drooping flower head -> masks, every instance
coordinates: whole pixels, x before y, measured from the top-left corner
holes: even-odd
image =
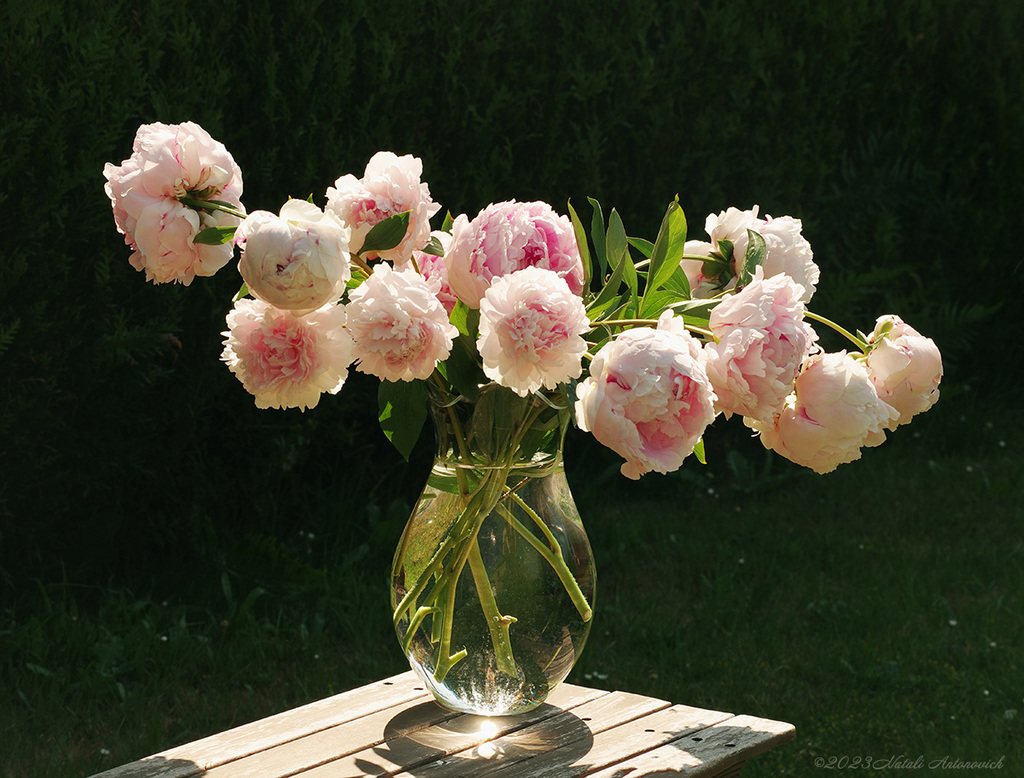
[[[657,328],[639,327],[622,332],[600,349],[591,365],[590,376],[577,386],[576,417],[581,429],[592,432],[601,443],[620,454],[626,460],[620,471],[633,480],[650,471],[666,473],[676,470],[693,450],[707,427],[715,418],[715,392],[704,370],[701,346],[686,330],[682,322],[667,311],[661,317]]]
[[[814,262],[810,244],[802,235],[802,222],[789,216],[759,218],[757,205],[753,209],[742,211],[733,207],[717,214],[709,214],[704,226],[712,242],[688,241],[685,250],[687,254],[710,257],[713,252],[725,253],[725,240],[733,246],[733,254],[730,270],[731,278],[723,285],[711,266],[706,267],[700,260],[684,259],[681,264],[689,280],[693,298],[711,297],[723,288],[727,291],[735,288],[739,264],[745,255],[749,244],[748,229],[758,233],[765,240],[765,256],[762,264],[765,278],[786,274],[803,288],[801,302],[807,303],[813,295],[821,272]]]
[[[370,260],[376,256],[400,265],[408,261],[414,250],[422,249],[429,241],[430,233],[429,219],[441,208],[431,198],[428,185],[421,181],[423,161],[410,155],[398,156],[391,152],[381,150],[369,160],[361,180],[350,174],[340,177],[327,191],[327,208],[340,218],[343,223],[351,229],[350,250],[355,255],[362,247],[366,236],[372,227],[391,216],[410,211],[409,224],[405,236],[396,247],[378,252],[368,252],[365,257]]]
[[[728,415],[737,414],[769,423],[779,411],[792,391],[798,371],[814,346],[817,336],[812,327],[804,321],[803,288],[784,273],[765,279],[763,269],[758,267],[753,281],[738,293],[726,297],[711,313],[709,326],[716,339],[705,346],[707,373],[716,391],[718,410]]]
[[[583,300],[571,291],[566,281],[553,271],[535,267],[528,267],[494,280],[481,302],[478,349],[482,359],[484,373],[491,379],[523,396],[542,388],[554,389],[558,384],[581,375],[586,343],[582,337],[590,328]]]
[[[573,294],[582,294],[584,278],[583,266],[570,219],[557,214],[548,204],[541,202],[524,203],[509,201],[487,206],[471,221],[464,215],[457,216],[452,226],[452,244],[445,256],[451,290],[471,308],[478,308],[483,297],[493,280],[527,267],[538,267],[553,271],[564,278]]]
[[[237,223],[238,219],[221,211],[198,210],[180,203],[181,198],[222,201],[241,211],[242,178],[241,171],[223,145],[215,140],[200,126],[191,121],[176,125],[157,123],[140,126],[135,138],[132,155],[118,166],[108,163],[104,166],[105,190],[112,203],[115,224],[133,251],[129,261],[135,269],[146,273],[147,280],[157,283],[177,282],[188,286],[196,276],[210,276],[230,261],[233,251],[231,244],[211,245],[193,243],[196,234],[209,227],[227,227]]]
[[[344,328],[344,310],[339,304],[328,305],[303,317],[276,308],[262,301],[244,298],[237,301],[227,318],[228,331],[224,332],[225,344],[221,358],[252,395],[258,408],[314,408],[322,393],[336,394],[344,385],[353,356],[352,340]]]
[[[770,424],[745,417],[744,422],[759,433],[763,445],[790,460],[822,474],[830,472],[840,465],[861,458],[861,448],[878,446],[884,441],[886,428],[898,418],[898,412],[879,398],[862,361],[842,351],[835,353],[816,354],[808,358],[795,382],[794,391],[780,414]]]
[[[938,387],[943,374],[941,355],[934,341],[922,335],[896,315],[884,315],[877,319],[875,328],[869,337],[871,348],[866,360],[867,371],[880,398],[899,412],[899,417],[888,429],[908,423],[914,415],[927,411],[937,402],[939,395]]]
[[[235,241],[242,251],[238,269],[249,291],[253,296],[279,308],[290,310],[297,315],[310,312],[341,298],[351,274],[348,250],[348,229],[331,213],[325,213],[309,202],[291,199],[281,208],[280,217],[266,211],[253,211],[236,230]]]
[[[396,269],[382,263],[375,267],[372,275],[349,295],[346,325],[354,340],[358,370],[388,381],[409,381],[428,378],[438,364],[449,356],[454,338],[458,336],[458,329],[450,324],[447,313],[424,278],[411,267]]]

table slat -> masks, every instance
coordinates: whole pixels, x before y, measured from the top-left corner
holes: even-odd
[[[411,671],[297,708],[180,746],[99,774],[92,778],[190,778],[212,768],[337,725],[404,702],[434,699]]]
[[[522,729],[551,717],[559,716],[594,699],[606,696],[608,692],[562,683],[548,698],[549,702],[532,711],[514,716],[492,717],[461,715],[438,724],[398,737],[383,732],[365,747],[300,774],[302,778],[361,778],[365,776],[395,775],[404,769],[416,769],[416,776],[424,775],[431,764],[459,752],[471,753],[494,738]],[[427,703],[432,707],[440,709],[435,703]]]
[[[630,778],[641,778],[648,775],[656,775],[667,769],[690,778],[723,778],[739,774],[743,764],[752,757],[792,740],[795,734],[795,727],[791,724],[744,715],[730,717],[697,732],[689,733],[666,744],[637,755],[628,760]],[[621,764],[590,774],[587,778],[616,778],[621,775]]]

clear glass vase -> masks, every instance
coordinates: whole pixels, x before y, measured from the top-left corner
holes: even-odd
[[[565,397],[521,396],[494,384],[482,388],[476,400],[432,396],[432,411],[438,443],[437,455],[426,485],[402,535],[393,563],[391,597],[396,633],[412,667],[442,705],[457,711],[489,716],[527,712],[542,703],[554,687],[566,677],[580,655],[590,629],[595,585],[595,567],[590,545],[563,472],[562,446],[570,415]]]

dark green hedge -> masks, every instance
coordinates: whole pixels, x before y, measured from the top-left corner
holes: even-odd
[[[1019,326],[1020,255],[1016,232],[1024,128],[1019,41],[1024,37],[1021,6],[1008,0],[946,0],[602,2],[267,2],[196,4],[8,0],[0,16],[0,202],[6,222],[0,271],[0,583],[7,594],[33,580],[100,584],[169,558],[173,576],[207,568],[212,548],[223,565],[249,535],[294,538],[298,532],[345,527],[338,546],[372,542],[374,527],[418,487],[424,454],[405,466],[375,429],[373,382],[359,380],[312,413],[259,411],[218,360],[223,317],[238,281],[230,268],[187,289],[149,286],[130,266],[103,192],[102,164],[128,157],[134,131],[141,122],[196,120],[227,146],[244,171],[246,206],[276,210],[287,196],[322,196],[335,177],[361,168],[380,148],[420,156],[435,199],[455,214],[507,199],[545,199],[563,211],[569,197],[583,214],[587,195],[619,209],[630,233],[652,236],[666,203],[678,193],[697,237],[705,215],[732,205],[801,217],[824,273],[816,308],[866,330],[880,312],[897,311],[943,346],[951,379],[986,386],[984,368]]]

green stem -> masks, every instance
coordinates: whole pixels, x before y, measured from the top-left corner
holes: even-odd
[[[804,310],[804,317],[823,324],[831,328],[845,337],[853,343],[865,354],[869,353],[870,349],[868,345],[865,341],[851,333],[843,327],[820,315],[816,314],[808,310]]]
[[[186,206],[196,209],[210,211],[221,211],[235,217],[242,219],[247,218],[245,213],[231,206],[220,202],[200,199],[186,196],[177,199],[179,202]]]
[[[478,539],[474,539],[470,544],[468,560],[479,597],[481,606],[495,652],[495,660],[499,671],[511,676],[517,676],[516,667],[512,652],[509,633],[510,626],[516,621],[515,617],[500,614],[480,551]]]
[[[592,618],[592,609],[575,578],[566,565],[557,542],[543,521],[530,506],[516,494],[512,492],[511,497],[534,521],[543,531],[552,547],[550,548],[544,544],[518,520],[506,506],[499,504],[498,509],[509,524],[545,559],[555,572],[585,623]]]
[[[657,319],[619,319],[615,320],[603,320],[597,321],[592,324],[591,329],[595,329],[601,326],[655,326],[659,323]],[[684,319],[684,324],[687,330],[714,340],[714,335],[710,330],[686,323]]]

